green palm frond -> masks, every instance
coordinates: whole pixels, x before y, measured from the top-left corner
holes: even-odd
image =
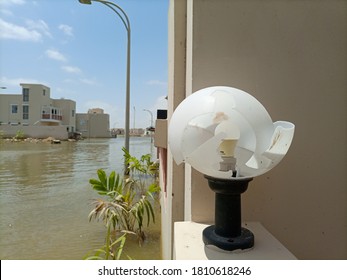
[[[130,176],[122,177],[113,170],[108,176],[105,171],[101,169],[97,169],[97,178],[90,179],[89,182],[93,189],[100,195],[105,197],[105,199],[96,199],[92,202],[94,207],[88,215],[89,221],[93,220],[102,221],[105,225],[107,229],[106,243],[101,249],[95,250],[93,255],[87,257],[87,259],[119,259],[125,243],[125,238],[126,234],[136,234],[140,244],[145,240],[145,234],[143,229],[144,225],[149,226],[151,222],[155,223],[155,214],[153,209],[154,195],[160,192],[160,188],[157,181],[158,169],[158,163],[153,163],[149,154],[141,156],[140,159],[134,157],[123,147],[124,157]],[[124,233],[118,238],[114,239],[111,232],[120,233]],[[149,179],[152,181],[150,184]]]

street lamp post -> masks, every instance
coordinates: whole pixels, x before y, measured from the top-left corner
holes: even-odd
[[[121,7],[114,3],[109,1],[97,0],[79,0],[80,3],[85,4],[90,4],[93,2],[92,1],[101,3],[105,5],[115,12],[119,17],[123,23],[127,32],[127,58],[126,81],[126,101],[125,108],[126,106],[125,115],[125,147],[129,152],[129,144],[130,110],[130,44],[131,34],[130,23],[129,19],[127,15]]]
[[[146,112],[150,113],[151,119],[151,124],[150,125],[152,129],[153,125],[153,114],[150,110],[144,109],[142,110],[144,111],[148,111]],[[153,143],[153,135],[151,131],[150,130],[151,136],[151,143]]]

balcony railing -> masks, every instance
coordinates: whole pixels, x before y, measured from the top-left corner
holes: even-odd
[[[62,115],[52,114],[53,115],[49,114],[42,114],[42,119],[47,120],[56,120],[61,121],[62,119]]]

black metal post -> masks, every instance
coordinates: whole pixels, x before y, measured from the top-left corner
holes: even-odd
[[[247,190],[248,184],[253,178],[241,179],[221,179],[208,176],[204,176],[207,178],[210,187],[215,193],[215,224],[206,228],[203,232],[203,240],[206,245],[213,245],[219,248],[227,251],[231,251],[239,249],[247,249],[254,246],[254,236],[252,232],[245,228],[241,227],[241,194]]]

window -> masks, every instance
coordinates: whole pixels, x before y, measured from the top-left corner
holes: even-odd
[[[23,105],[23,120],[28,120],[29,118],[29,106],[27,105]]]
[[[29,102],[29,89],[27,88],[23,88],[23,102]]]
[[[43,96],[47,95],[46,94],[46,90],[44,88],[43,90]]]
[[[13,114],[17,114],[18,112],[18,105],[16,104],[12,104],[11,107],[11,113]]]
[[[75,115],[75,110],[73,108],[72,113],[72,117],[76,116]]]

